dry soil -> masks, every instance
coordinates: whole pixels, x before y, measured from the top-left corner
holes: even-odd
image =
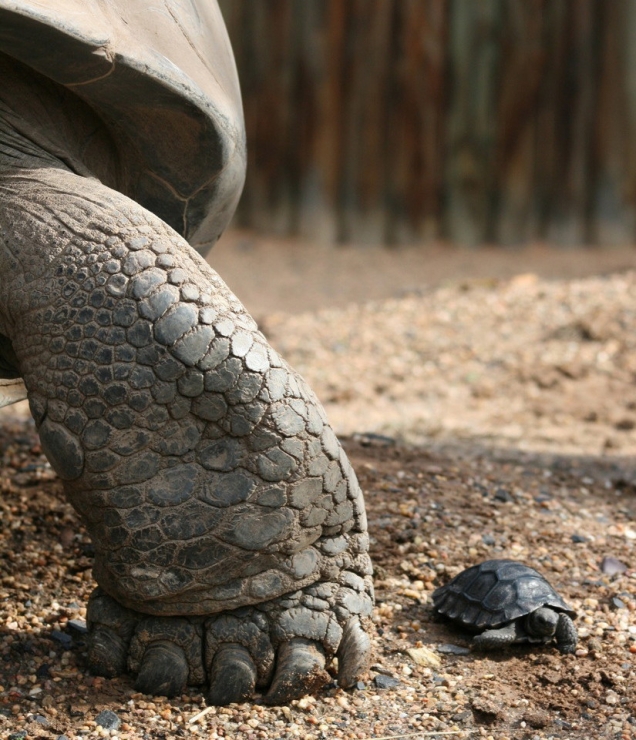
[[[630,738],[636,736],[636,462],[636,278],[633,251],[555,253],[539,248],[514,253],[441,251],[315,250],[234,235],[212,261],[256,316],[272,342],[310,381],[342,436],[366,493],[377,589],[373,666],[359,688],[345,693],[334,685],[289,707],[270,708],[258,703],[207,709],[198,690],[171,701],[136,694],[129,677],[107,680],[90,676],[84,665],[82,624],[85,601],[92,588],[92,547],[43,455],[24,406],[4,412],[0,444],[0,738],[98,737],[149,738],[370,738]],[[562,656],[552,647],[515,646],[492,655],[470,651],[470,636],[433,617],[429,597],[434,589],[471,564],[490,558],[515,558],[540,570],[576,611],[580,642],[576,655]]]

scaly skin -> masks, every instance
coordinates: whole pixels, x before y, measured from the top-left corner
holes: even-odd
[[[0,117],[0,271],[3,287],[0,299],[0,332],[10,337],[44,449],[96,545],[94,576],[101,588],[89,602],[90,658],[94,671],[112,676],[128,667],[138,673],[138,686],[146,692],[179,693],[186,683],[210,683],[208,699],[218,704],[249,698],[257,687],[267,691],[267,701],[281,703],[319,687],[328,677],[323,668],[331,656],[338,654],[340,685],[352,685],[365,667],[370,646],[365,630],[372,605],[371,570],[363,499],[355,475],[311,390],[269,345],[250,317],[214,271],[166,224],[131,200],[94,179],[76,175],[60,161],[18,133]]]

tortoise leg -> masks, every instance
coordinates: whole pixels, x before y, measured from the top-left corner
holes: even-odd
[[[283,702],[318,688],[326,679],[325,666],[335,654],[339,659],[341,684],[350,686],[365,668],[370,646],[365,634],[373,597],[364,505],[355,475],[312,392],[269,346],[251,318],[210,267],[172,229],[131,200],[95,181],[52,166],[0,173],[0,230],[7,246],[0,256],[4,284],[0,302],[0,332],[11,338],[44,449],[96,545],[94,575],[105,596],[91,601],[89,658],[95,671],[111,675],[128,663],[143,691],[174,694],[189,684],[211,683],[209,700],[220,703],[247,699],[257,689],[267,692],[267,702]]]
[[[562,654],[570,654],[575,652],[578,641],[578,634],[575,626],[571,618],[566,613],[560,613],[555,635],[557,647]]]
[[[517,642],[522,635],[517,620],[497,629],[487,630],[473,638],[473,644],[477,649],[487,650],[498,649]]]

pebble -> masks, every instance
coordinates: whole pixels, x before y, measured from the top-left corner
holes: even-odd
[[[287,712],[255,702],[207,712],[192,733],[187,720],[201,711],[203,698],[198,688],[189,689],[190,695],[169,701],[131,694],[130,678],[91,682],[80,651],[63,650],[51,637],[51,629],[65,632],[78,642],[69,617],[84,618],[86,600],[93,586],[90,580],[90,553],[84,532],[66,503],[43,494],[45,504],[17,489],[2,494],[6,539],[0,584],[6,628],[2,638],[5,714],[0,710],[0,738],[20,729],[40,708],[58,731],[73,728],[72,737],[97,737],[122,732],[127,740],[180,735],[208,738],[245,737],[249,740],[293,738],[346,740],[411,734],[488,738],[602,737],[607,732],[626,739],[635,686],[627,661],[636,658],[636,577],[622,577],[619,588],[598,568],[604,552],[632,567],[631,539],[626,528],[631,491],[600,495],[597,483],[589,493],[583,490],[580,471],[573,479],[566,467],[553,466],[553,491],[541,491],[548,505],[533,504],[532,498],[547,473],[533,457],[525,481],[495,460],[475,464],[474,471],[434,453],[423,455],[398,445],[385,451],[356,448],[355,468],[365,480],[380,603],[373,615],[383,635],[372,633],[375,653],[384,662],[371,673],[392,673],[389,692],[370,679],[365,690],[348,693],[348,703],[337,699],[344,693],[332,684],[318,692],[314,703],[292,702]],[[535,651],[515,646],[506,656],[479,654],[458,661],[436,648],[438,641],[457,635],[452,629],[433,622],[430,608],[412,602],[416,591],[423,603],[444,577],[437,573],[445,571],[449,577],[492,552],[492,557],[516,557],[544,570],[578,613],[581,638],[577,660],[561,657],[551,645]],[[559,693],[559,707],[546,714],[569,722],[574,728],[531,729],[523,713],[548,707],[550,693]],[[417,667],[405,651],[422,647],[422,640],[441,657],[444,668]],[[470,701],[481,693],[503,706],[503,717],[497,718],[488,704],[477,704],[493,725],[476,726]],[[113,709],[122,722],[117,732],[96,724],[92,707]],[[500,487],[516,496],[513,518],[491,498]],[[65,553],[58,542],[58,522],[68,523],[74,535]],[[381,354],[382,317],[379,313],[370,336]],[[444,389],[455,387],[444,366],[434,368]],[[406,365],[426,374],[429,354]],[[589,546],[572,548],[571,532],[588,537]],[[355,342],[365,328],[341,323]],[[12,543],[9,521],[27,534]],[[419,376],[398,369],[412,388]],[[45,693],[35,703],[29,693],[40,685]],[[405,659],[415,670],[411,677],[401,673]],[[601,701],[593,708],[581,704],[590,695]],[[407,527],[409,536],[399,543],[392,537]],[[400,332],[400,307],[390,316]],[[304,337],[320,337],[322,323]],[[583,342],[575,350],[594,349],[594,342]],[[338,372],[326,362],[319,361],[326,373]],[[364,390],[364,372],[353,372]],[[615,596],[628,608],[614,608]],[[499,351],[503,337],[493,332]],[[482,482],[486,496],[472,483]],[[16,568],[14,554],[25,567]],[[39,526],[50,518],[54,526]],[[382,455],[391,455],[388,468]],[[429,320],[427,311],[415,314]],[[79,712],[69,718],[70,706]]]
[[[95,717],[95,723],[104,728],[110,730],[116,730],[120,728],[121,722],[120,718],[118,717],[116,713],[110,710],[104,710]]]
[[[80,619],[72,619],[67,622],[67,629],[73,633],[75,633],[78,635],[84,635],[88,633],[88,629],[85,621]]]
[[[452,644],[442,644],[437,646],[437,651],[444,654],[462,655],[466,655],[470,654],[471,650],[469,648]]]
[[[424,647],[418,648],[408,648],[406,652],[412,659],[415,663],[421,666],[437,667],[441,666],[441,659],[431,650]]]
[[[605,556],[600,563],[600,568],[603,573],[607,575],[615,575],[623,573],[628,569],[626,564],[614,557],[610,556]]]
[[[50,635],[53,640],[59,643],[66,648],[71,648],[73,640],[70,634],[58,630],[53,630]]]
[[[493,498],[498,501],[503,502],[514,502],[515,499],[510,492],[506,489],[502,488],[498,488],[495,492]]]
[[[531,727],[535,729],[540,729],[544,728],[550,724],[550,717],[545,711],[537,710],[531,710],[524,713],[523,720]]]
[[[374,677],[374,683],[377,688],[382,689],[389,689],[394,688],[400,685],[401,683],[400,681],[394,678],[381,674]]]

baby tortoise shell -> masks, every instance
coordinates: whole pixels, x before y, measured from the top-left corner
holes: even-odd
[[[553,638],[557,639],[557,645],[562,652],[573,652],[576,642],[576,631],[571,621],[576,614],[555,591],[546,579],[534,569],[519,562],[505,559],[496,559],[477,564],[461,572],[447,584],[437,589],[432,596],[434,607],[437,612],[469,630],[484,633],[484,638],[475,640],[477,645],[488,648],[519,642],[547,642]],[[544,616],[554,625],[536,628],[536,620],[524,619],[532,615]]]

